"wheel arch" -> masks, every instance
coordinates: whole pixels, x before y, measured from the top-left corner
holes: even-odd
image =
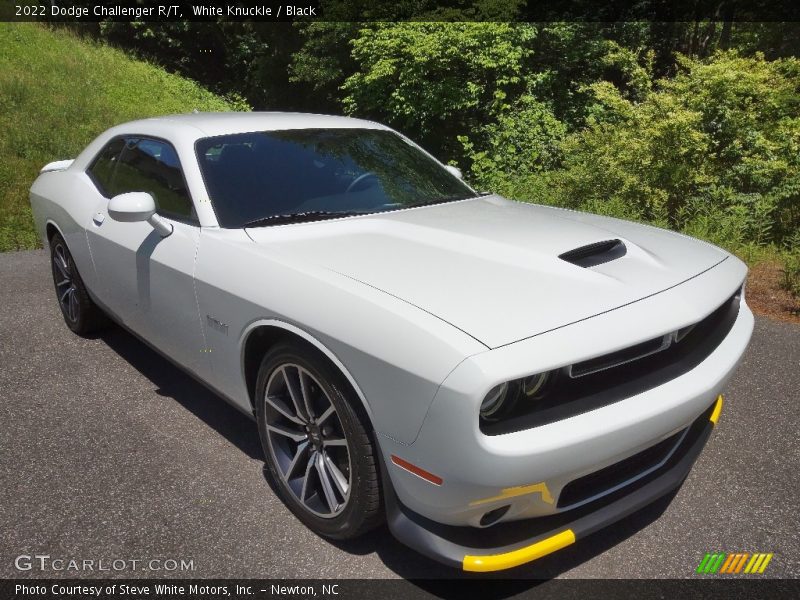
[[[56,223],[51,219],[47,219],[45,226],[45,233],[47,241],[50,243],[57,232],[63,239],[64,237],[63,233]]]
[[[260,319],[248,325],[243,334],[240,346],[241,350],[241,371],[244,379],[252,409],[255,410],[255,386],[259,368],[264,354],[277,343],[287,340],[296,340],[311,346],[315,349],[334,367],[342,374],[360,401],[362,407],[374,429],[375,425],[373,414],[364,394],[353,376],[333,351],[315,337],[306,331],[292,324],[275,319]]]

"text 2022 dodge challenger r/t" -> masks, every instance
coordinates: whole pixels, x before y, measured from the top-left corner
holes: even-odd
[[[75,159],[46,165],[30,190],[37,228],[50,251],[56,295],[66,323],[76,334],[90,332],[111,317],[257,421],[268,471],[282,500],[301,521],[321,535],[339,539],[357,536],[385,520],[397,539],[434,559],[468,571],[497,571],[534,560],[612,523],[679,487],[720,416],[723,389],[745,351],[754,325],[742,291],[747,267],[722,249],[676,233],[615,219],[514,201],[472,190],[454,167],[446,167],[405,137],[377,123],[339,117],[280,113],[170,115],[118,125],[99,136]]]

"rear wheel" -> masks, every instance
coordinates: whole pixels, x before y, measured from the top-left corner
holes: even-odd
[[[337,539],[356,537],[377,525],[381,521],[380,498],[375,448],[371,440],[366,417],[356,410],[358,400],[338,371],[311,349],[299,344],[279,344],[264,356],[257,379],[257,419],[268,472],[274,486],[283,501],[298,518],[318,534]]]
[[[106,324],[105,316],[101,310],[90,298],[73,259],[62,236],[56,233],[50,241],[52,274],[58,303],[67,326],[74,332],[82,335],[90,333],[99,329]]]

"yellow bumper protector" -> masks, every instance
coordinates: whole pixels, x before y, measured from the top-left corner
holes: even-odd
[[[716,425],[720,416],[723,404],[723,395],[720,394],[717,398],[716,403],[712,412],[709,418],[712,424]]]
[[[576,539],[574,533],[570,528],[557,534],[528,546],[509,552],[501,554],[480,556],[466,555],[463,560],[462,566],[464,571],[475,572],[489,572],[507,569],[527,563],[540,558],[574,543]]]

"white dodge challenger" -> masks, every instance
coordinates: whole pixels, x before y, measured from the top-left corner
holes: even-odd
[[[268,471],[282,500],[301,521],[320,535],[341,539],[356,536],[385,521],[397,539],[438,561],[470,571],[502,570],[539,558],[618,520],[680,486],[721,414],[723,388],[746,350],[754,321],[743,296],[746,265],[718,247],[661,229],[600,216],[513,201],[472,190],[454,167],[446,167],[405,137],[377,123],[339,117],[280,113],[232,113],[170,116],[127,123],[100,134],[76,159],[47,164],[30,190],[37,229],[50,253],[57,300],[68,328],[83,335],[113,319],[257,421]]]

